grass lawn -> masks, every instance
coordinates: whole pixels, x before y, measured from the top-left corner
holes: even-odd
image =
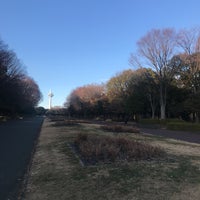
[[[139,133],[123,132],[115,133],[101,128],[101,125],[86,123],[60,123],[51,121],[46,119],[43,126],[36,152],[34,157],[29,179],[25,196],[25,200],[77,200],[81,199],[88,200],[137,200],[164,200],[170,199],[179,200],[199,199],[200,193],[200,145],[196,144],[188,143],[170,139],[165,139],[148,135],[143,135]],[[86,133],[90,135],[102,135],[114,137],[121,136],[134,140],[144,142],[153,146],[160,146],[167,154],[160,159],[129,161],[119,161],[107,163],[99,163],[95,165],[91,165],[83,166],[78,156],[69,145],[81,133]]]
[[[168,119],[164,120],[152,119],[141,119],[139,123],[140,126],[142,127],[158,129],[163,128],[170,130],[176,130],[194,132],[200,132],[200,124],[198,123],[187,122],[179,119]]]

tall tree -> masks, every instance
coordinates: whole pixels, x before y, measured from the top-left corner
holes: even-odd
[[[16,112],[20,112],[24,109],[25,105],[30,105],[28,106],[33,108],[38,103],[41,98],[41,93],[40,93],[38,85],[36,84],[34,80],[27,76],[25,72],[24,67],[20,60],[18,59],[16,53],[10,50],[9,50],[8,46],[4,44],[4,43],[1,39],[0,41],[0,113],[4,113],[9,114],[7,113],[15,114]]]
[[[71,114],[75,114],[82,115],[85,117],[89,117],[87,116],[90,115],[102,114],[103,104],[105,96],[105,92],[104,87],[103,85],[92,84],[84,86],[80,87],[79,87],[73,90],[68,97],[65,103],[65,107],[67,107],[71,112]]]
[[[166,118],[166,114],[167,86],[170,81],[175,69],[171,66],[169,64],[170,59],[171,59],[175,52],[176,42],[176,32],[172,29],[168,28],[166,29],[154,29],[149,32],[143,37],[139,40],[137,44],[138,48],[138,52],[140,56],[146,60],[147,65],[151,67],[155,70],[159,83],[160,105],[160,115],[161,119],[165,119]]]
[[[42,98],[42,95],[40,91],[39,87],[36,82],[35,82],[33,78],[27,76],[22,79],[21,80],[20,84],[21,90],[20,94],[22,102],[21,103],[22,106],[21,106],[23,110],[26,110],[31,109],[38,105],[38,104]]]
[[[15,112],[18,106],[19,101],[16,101],[16,94],[19,88],[18,89],[18,84],[21,79],[21,78],[25,76],[25,71],[24,73],[23,67],[21,63],[14,52],[8,49],[8,48],[4,43],[4,42],[0,40],[0,111],[4,113],[11,113]]]
[[[193,115],[197,123],[199,120],[199,113],[200,107],[199,109],[197,105],[195,99],[199,99],[200,87],[200,32],[199,28],[194,28],[192,29],[186,29],[179,31],[178,36],[177,42],[179,46],[183,49],[183,53],[178,55],[177,57],[179,58],[181,67],[179,78],[182,84],[185,88],[190,89],[191,93],[190,98],[186,101],[187,107],[190,107],[193,112]]]
[[[128,90],[130,82],[131,79],[134,72],[133,70],[129,69],[127,70],[125,70],[120,73],[117,74],[108,81],[106,85],[106,90],[109,102],[112,107],[112,112],[116,114],[123,114],[128,110],[127,107],[127,99],[130,94],[130,91],[132,94],[132,91]]]
[[[159,89],[158,85],[158,81],[157,81],[155,72],[152,69],[148,68],[141,68],[135,71],[136,72],[135,75],[138,76],[137,81],[133,86],[135,92],[138,93],[142,94],[143,99],[140,100],[143,101],[144,104],[146,100],[147,102],[148,100],[151,110],[151,115],[153,120],[155,117],[155,113],[159,100],[158,101],[159,97],[157,90]],[[134,77],[133,78],[134,80]]]

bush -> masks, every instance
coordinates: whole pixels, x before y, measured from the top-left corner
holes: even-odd
[[[140,119],[139,123],[142,124],[159,124],[162,122],[158,119]]]
[[[174,130],[190,131],[200,131],[200,124],[191,123],[187,122],[170,122],[168,123],[167,124],[167,129]]]
[[[4,116],[0,116],[0,122],[6,122],[8,119],[8,117]]]
[[[135,127],[131,127],[119,125],[105,125],[101,127],[103,130],[113,132],[122,132],[135,133],[139,133],[139,129]]]
[[[147,118],[146,119],[142,119],[138,122],[140,123],[143,124],[158,124],[165,125],[170,122],[183,122],[183,120],[176,118],[170,118],[163,120],[159,119],[155,119]]]
[[[66,126],[74,126],[78,124],[73,121],[68,121],[64,120],[66,121],[54,121],[54,124],[51,125],[55,127]]]
[[[64,118],[59,116],[48,116],[49,121],[54,122],[59,122],[64,121]]]
[[[74,143],[76,149],[85,163],[88,164],[95,164],[99,162],[112,162],[124,160],[128,161],[135,160],[148,160],[150,159],[162,157],[164,154],[164,152],[161,148],[152,146],[148,144],[135,141],[131,139],[125,138],[127,137],[115,137],[91,135],[83,134],[79,134],[75,140]]]

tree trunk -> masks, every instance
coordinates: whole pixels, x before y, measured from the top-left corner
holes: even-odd
[[[160,111],[161,117],[160,115],[161,119],[161,120],[165,120],[166,118],[166,86],[165,88],[164,84],[161,83],[160,88]]]
[[[151,96],[151,93],[149,96],[150,105],[151,105],[152,119],[156,118],[155,117],[155,115],[156,105],[154,99],[155,98]]]
[[[199,113],[197,111],[195,114],[195,123],[199,123]]]
[[[155,109],[152,109],[152,119],[155,119]]]
[[[155,112],[156,106],[152,103],[151,102],[151,107],[152,115],[152,119],[156,118],[155,117]]]
[[[161,112],[161,120],[165,120],[166,119],[165,110],[166,107],[165,104],[161,104],[160,106]]]

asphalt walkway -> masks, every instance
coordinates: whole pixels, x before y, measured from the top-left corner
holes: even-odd
[[[38,137],[43,120],[43,117],[36,117],[32,118],[27,118],[20,120],[13,120],[6,122],[0,124],[0,200],[13,200],[18,199],[18,195],[20,190],[21,190],[22,182],[28,166],[30,162],[31,155],[36,141]]]
[[[161,136],[169,138],[171,138],[184,141],[189,142],[195,143],[199,143],[200,145],[200,133],[198,132],[190,132],[180,131],[176,131],[161,129],[154,129],[140,128],[140,131],[143,133],[151,134],[154,135]]]

